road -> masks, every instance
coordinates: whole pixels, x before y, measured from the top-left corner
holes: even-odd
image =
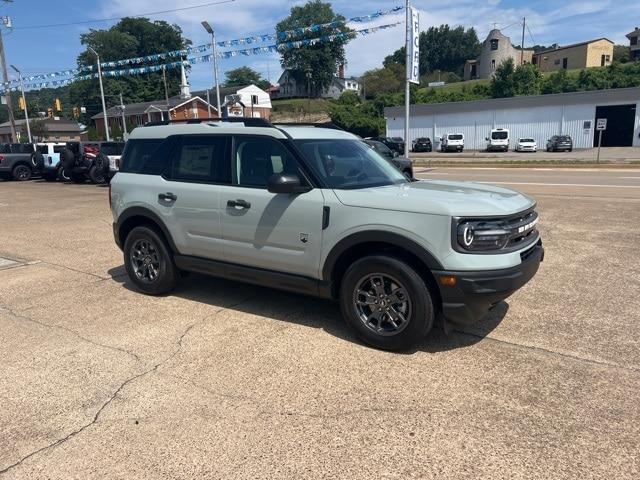
[[[185,279],[172,295],[156,298],[138,294],[124,276],[121,253],[113,243],[106,188],[88,185],[0,182],[0,256],[18,263],[0,262],[0,479],[136,478],[147,479],[200,478],[337,478],[640,479],[640,294],[640,256],[637,230],[640,218],[640,172],[602,171],[441,169],[420,173],[420,177],[473,180],[511,185],[537,198],[547,256],[535,278],[476,325],[448,336],[436,330],[414,350],[401,354],[378,351],[359,344],[346,328],[334,303],[194,275]]]

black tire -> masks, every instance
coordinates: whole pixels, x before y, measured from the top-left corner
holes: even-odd
[[[96,184],[100,184],[105,183],[105,179],[103,171],[102,165],[98,165],[94,164],[90,169],[88,175],[92,183]]]
[[[75,166],[76,162],[76,158],[74,152],[67,148],[65,148],[60,154],[60,162],[64,168],[68,171],[72,170]]]
[[[179,276],[179,272],[174,262],[172,253],[162,235],[156,230],[146,226],[139,226],[131,230],[124,243],[124,261],[127,274],[136,287],[144,293],[151,295],[160,295],[168,293],[176,286]],[[146,253],[142,253],[141,245],[145,245],[145,242],[152,247],[146,249]],[[150,274],[151,268],[158,273],[154,276]],[[150,261],[146,271],[144,260]],[[134,258],[137,254],[138,259]]]
[[[108,156],[102,153],[101,153],[95,158],[94,164],[97,165],[102,173],[104,179],[108,178],[110,171],[110,162]]]
[[[14,180],[19,181],[27,181],[31,179],[32,174],[32,170],[30,166],[26,164],[19,164],[14,166],[12,170],[12,176]]]
[[[61,182],[67,182],[71,181],[71,175],[65,170],[63,166],[59,166],[57,176]]]
[[[340,294],[341,311],[347,323],[362,341],[374,347],[387,350],[406,350],[422,340],[432,328],[435,314],[431,295],[424,281],[419,274],[403,261],[394,257],[374,255],[365,257],[353,263],[348,269],[341,281]],[[391,295],[376,298],[375,293],[396,291],[396,297],[404,298],[404,303],[390,299]],[[390,323],[392,310],[397,320],[398,316],[405,319],[397,326]],[[380,316],[375,327],[366,323],[375,316]],[[382,290],[378,290],[380,282],[375,283],[377,278],[382,280]],[[400,312],[394,307],[401,305]],[[400,287],[392,291],[394,285]],[[368,284],[371,289],[365,290]],[[373,306],[374,301],[380,302]]]
[[[86,177],[84,174],[71,172],[70,177],[72,182],[77,184],[81,184],[86,182]]]
[[[50,182],[55,182],[58,178],[58,172],[47,172],[42,174],[42,177],[45,181]]]
[[[39,152],[35,152],[32,156],[32,163],[35,168],[39,171],[42,172],[42,171],[44,167],[45,159],[43,154]]]

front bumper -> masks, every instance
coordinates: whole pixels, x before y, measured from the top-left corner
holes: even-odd
[[[113,221],[112,226],[114,238],[116,244],[120,250],[123,250],[123,246],[120,240],[119,231],[119,227],[117,223]]]
[[[522,263],[514,267],[500,270],[459,272],[447,271],[434,271],[441,292],[443,313],[445,319],[453,324],[464,325],[472,324],[486,315],[492,307],[512,294],[527,283],[536,273],[544,257],[544,251],[541,240],[536,245],[522,254],[523,258]],[[443,285],[440,277],[456,277],[456,282],[454,286]]]

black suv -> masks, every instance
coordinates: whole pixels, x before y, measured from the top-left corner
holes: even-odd
[[[412,161],[407,158],[399,156],[397,152],[392,150],[383,143],[373,140],[364,140],[365,143],[371,147],[371,148],[390,162],[397,168],[404,173],[406,177],[412,179],[413,175]]]
[[[546,151],[548,152],[567,151],[571,152],[573,148],[573,143],[571,137],[567,135],[555,135],[550,138],[547,142],[546,147]]]
[[[374,137],[367,139],[369,140],[376,141],[382,143],[392,150],[397,152],[399,154],[404,154],[405,147],[405,143],[403,139],[399,137]]]
[[[108,157],[101,152],[101,142],[85,142],[71,141],[66,143],[66,148],[61,152],[60,161],[63,167],[63,179],[69,178],[75,183],[84,183],[88,178],[92,183],[99,184],[105,182],[105,162],[108,166],[109,162]]]
[[[412,152],[432,152],[432,143],[429,137],[421,137],[416,139],[413,143]]]

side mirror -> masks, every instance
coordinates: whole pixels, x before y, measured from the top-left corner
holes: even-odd
[[[300,178],[296,175],[280,173],[276,173],[269,178],[267,184],[267,188],[270,193],[283,194],[289,194],[304,193],[309,191],[310,187],[301,185]]]

